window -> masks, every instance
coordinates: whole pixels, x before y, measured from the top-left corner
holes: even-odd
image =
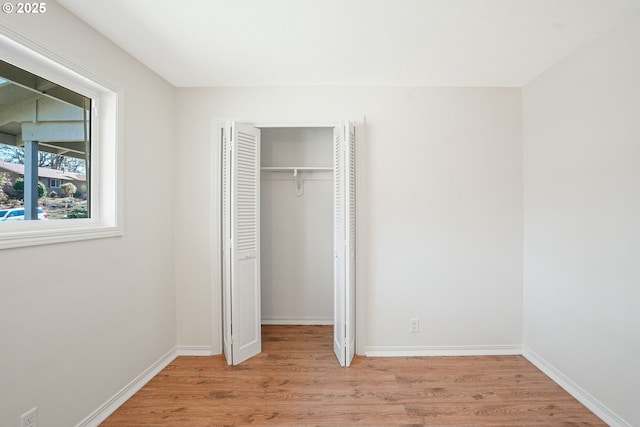
[[[66,60],[51,60],[60,57],[0,22],[0,191],[0,249],[14,247],[115,236],[122,234],[122,193],[121,164],[118,160],[120,140],[119,127],[122,96],[112,85],[84,70],[76,71],[76,66]]]
[[[4,195],[0,197],[0,208],[9,208],[24,205],[25,214],[20,218],[26,220],[38,220],[36,209],[41,208],[47,209],[52,219],[91,218],[90,191],[76,193],[76,186],[70,182],[62,192],[62,179],[85,183],[90,178],[91,130],[92,119],[90,114],[92,99],[0,59],[0,78],[5,82],[0,89],[0,118],[0,132],[3,136],[0,146],[0,169],[11,172],[8,178],[4,179]],[[56,200],[60,195],[67,196],[63,204]],[[48,185],[40,185],[44,180]]]

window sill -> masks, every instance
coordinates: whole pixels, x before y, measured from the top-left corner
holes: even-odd
[[[86,224],[75,224],[62,228],[57,228],[46,227],[46,229],[34,229],[35,227],[22,231],[16,231],[0,232],[0,250],[13,248],[61,243],[105,238],[122,236],[124,234],[122,228],[117,226]]]

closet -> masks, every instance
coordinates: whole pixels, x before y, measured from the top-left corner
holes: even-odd
[[[348,122],[330,126],[294,127],[257,126],[233,122],[220,128],[222,169],[222,273],[223,295],[223,349],[229,364],[238,364],[261,351],[260,324],[334,324],[334,350],[341,365],[348,366],[355,352],[355,183],[355,128]]]
[[[300,128],[261,128],[260,234],[261,240],[261,314],[262,324],[333,324],[333,156],[332,143],[333,133],[331,128]]]

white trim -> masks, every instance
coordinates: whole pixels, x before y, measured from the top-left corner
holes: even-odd
[[[177,356],[209,356],[222,354],[218,351],[218,352],[214,351],[213,346],[208,346],[186,345],[177,345]]]
[[[303,319],[269,318],[264,318],[260,321],[262,325],[333,325],[334,323],[333,318],[315,318]]]
[[[209,243],[210,257],[209,270],[211,330],[212,351],[216,354],[222,354],[224,349],[223,340],[224,333],[223,328],[224,322],[223,318],[222,279],[222,255],[221,251],[222,229],[222,218],[221,214],[222,206],[221,181],[222,169],[221,165],[222,159],[221,152],[222,148],[221,133],[224,126],[222,122],[212,121],[210,128],[211,136],[210,153],[209,182],[211,186],[209,208],[210,228]]]
[[[582,388],[544,359],[533,351],[525,347],[522,355],[530,362],[550,378],[607,424],[612,427],[631,427],[632,425],[623,419],[605,405]]]
[[[522,355],[522,345],[470,345],[466,346],[367,346],[363,349],[366,357],[404,357],[427,356],[484,356],[507,355]]]
[[[177,349],[174,347],[139,375],[86,418],[76,425],[79,427],[96,427],[111,415],[124,403],[130,398],[177,357]]]
[[[38,231],[33,230],[13,233],[4,233],[0,238],[0,249],[16,248],[21,247],[59,243],[114,237],[123,236],[122,229],[117,227],[103,226],[87,226],[85,227],[78,227],[54,230]]]
[[[271,117],[240,117],[217,118],[213,119],[214,124],[224,125],[233,122],[250,124],[255,127],[260,129],[267,128],[332,128],[336,126],[340,126],[347,120],[356,125],[364,124],[365,115],[361,114],[350,114],[341,116],[327,117],[320,117],[307,119],[287,121],[279,120],[277,116]]]
[[[117,93],[118,89],[107,80],[96,74],[67,57],[52,50],[43,44],[33,39],[8,23],[0,21],[0,42],[5,53],[9,55],[11,62],[17,62],[16,66],[23,68],[34,65],[30,62],[37,62],[32,72],[48,79],[57,79],[58,83],[69,89],[91,98],[106,89]],[[64,73],[66,76],[59,75]]]
[[[221,170],[219,153],[222,145],[220,131],[229,123],[234,122],[247,123],[259,128],[265,128],[284,127],[288,128],[303,127],[322,127],[331,128],[344,123],[344,116],[340,118],[323,118],[295,121],[283,121],[275,119],[266,119],[258,120],[250,118],[212,118],[211,123],[211,146],[215,152],[210,153],[211,170],[210,183],[210,243],[211,259],[209,271],[210,276],[212,337],[214,345],[223,348],[224,326],[223,312],[221,267],[222,259],[219,240],[214,237],[219,235],[221,217],[220,212],[222,201],[219,189]],[[366,115],[352,115],[350,121],[356,129],[356,226],[358,231],[362,226],[364,199],[362,194],[364,175],[362,168],[364,162],[363,147],[365,140],[365,125]],[[362,233],[356,231],[356,313],[359,313],[358,304],[361,304],[363,290],[359,284],[362,280],[359,276],[362,270],[362,256],[357,248],[362,247]],[[356,354],[362,354],[358,350],[362,342],[364,322],[356,315]],[[303,324],[298,323],[265,323],[270,321],[263,319],[262,324]]]
[[[365,291],[365,284],[370,282],[366,276],[365,261],[365,233],[362,231],[370,229],[367,225],[368,219],[366,199],[366,182],[365,178],[367,174],[365,170],[366,166],[365,160],[366,134],[366,117],[363,113],[359,120],[350,122],[355,126],[356,136],[355,142],[356,144],[356,187],[355,191],[356,205],[356,249],[355,258],[356,280],[356,304],[355,353],[359,355],[364,353],[367,322],[366,315],[369,311],[366,306],[364,297]]]
[[[92,122],[91,185],[90,194],[92,206],[91,219],[39,221],[19,221],[9,224],[3,222],[0,231],[0,249],[93,239],[120,236],[124,234],[124,214],[123,210],[124,192],[124,158],[123,154],[124,128],[124,92],[102,78],[91,73],[71,60],[40,44],[4,22],[0,22],[0,53],[3,59],[30,72],[55,82],[92,99],[95,105],[91,112],[93,117]]]

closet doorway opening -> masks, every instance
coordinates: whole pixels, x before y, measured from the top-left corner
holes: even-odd
[[[355,353],[355,282],[356,194],[355,159],[356,140],[355,127],[349,122],[319,126],[267,126],[232,122],[220,127],[222,175],[221,179],[223,351],[229,364],[238,364],[261,352],[261,324],[314,324],[333,325],[333,348],[341,366],[349,366]]]
[[[333,283],[333,169],[332,128],[312,127],[293,128],[261,128],[260,230],[261,258],[261,324],[284,325],[333,325],[334,318]]]

